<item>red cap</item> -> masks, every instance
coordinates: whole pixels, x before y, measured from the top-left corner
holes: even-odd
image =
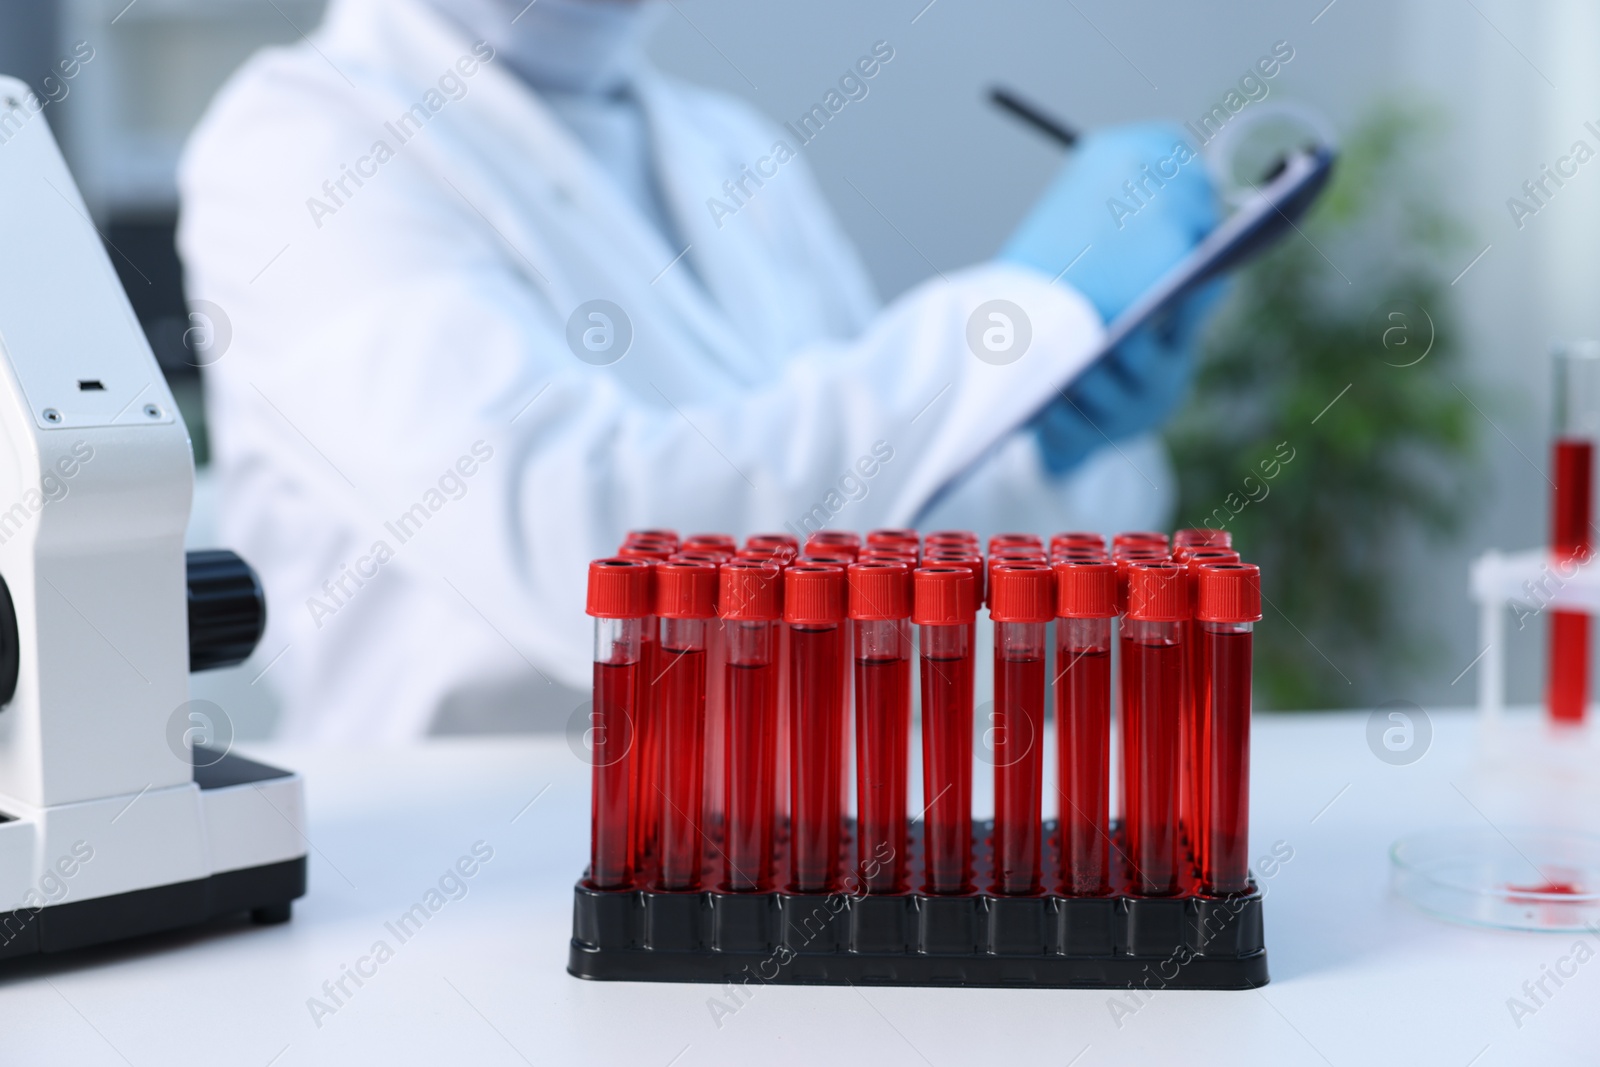
[[[660,542],[638,542],[626,544],[617,551],[617,558],[645,559],[660,561],[666,561],[677,551],[673,546]]]
[[[690,536],[681,542],[680,548],[688,549],[721,551],[728,555],[732,555],[738,548],[737,542],[730,536],[724,534],[702,533]]]
[[[1104,548],[1106,543],[1105,538],[1098,533],[1087,531],[1070,531],[1053,534],[1050,540],[1050,546],[1069,544],[1089,544]]]
[[[818,550],[825,550],[831,553],[846,553],[853,559],[859,554],[861,547],[861,539],[857,534],[847,531],[818,531],[807,538],[804,548],[805,554],[811,554]]]
[[[1188,585],[1184,570],[1174,563],[1130,561],[1127,568],[1128,584],[1126,616],[1130,619],[1145,621],[1181,621],[1189,618]]]
[[[1047,557],[1044,548],[1037,543],[1031,544],[1010,543],[993,546],[991,550],[991,558],[1007,560],[1040,561]]]
[[[708,562],[714,564],[718,564],[728,557],[721,553],[713,551],[696,549],[685,549],[674,553],[670,558],[670,562]]]
[[[1209,563],[1199,567],[1199,588],[1196,618],[1208,622],[1253,622],[1262,619],[1259,567],[1253,564],[1233,563]]]
[[[767,545],[765,546],[750,546],[739,550],[735,555],[735,559],[756,560],[772,560],[781,565],[785,564],[795,557],[796,551],[791,545]]]
[[[912,621],[919,625],[961,625],[974,623],[977,601],[975,576],[971,568],[961,563],[946,563],[920,567],[913,574],[913,598]]]
[[[754,534],[748,537],[745,543],[745,548],[788,546],[798,551],[800,544],[797,538],[787,533]]]
[[[844,546],[808,546],[804,552],[799,556],[797,561],[801,563],[831,563],[843,566],[857,561],[857,554]]]
[[[910,614],[911,600],[910,578],[911,568],[907,563],[895,561],[875,561],[852,564],[848,569],[848,614],[851,619],[867,621],[896,620],[905,618]]]
[[[1188,578],[1191,613],[1198,603],[1199,568],[1205,564],[1222,563],[1240,563],[1240,554],[1230,549],[1194,548],[1180,550],[1174,561],[1184,567]]]
[[[1049,566],[1042,562],[1003,562],[991,568],[990,615],[994,622],[1037,623],[1050,621],[1055,615],[1054,601],[1055,577]]]
[[[924,560],[924,567],[944,567],[959,565],[968,569],[972,575],[974,584],[975,607],[984,604],[986,569],[985,561],[976,549],[969,549],[964,553],[954,550],[949,550],[930,556]]]
[[[652,574],[655,564],[650,560],[634,558],[610,558],[591,561],[588,572],[586,613],[593,617],[623,619],[648,617],[653,609],[653,589]]]
[[[924,539],[924,544],[930,546],[941,544],[969,545],[975,546],[980,543],[978,536],[973,531],[949,530],[930,532]]]
[[[1068,560],[1055,563],[1052,568],[1056,579],[1056,615],[1065,618],[1109,618],[1117,615],[1117,567],[1113,562],[1102,560]]]
[[[909,544],[916,547],[920,542],[920,538],[916,530],[907,528],[884,528],[868,531],[865,540],[868,546],[884,544]]]
[[[742,621],[774,621],[781,617],[783,584],[782,567],[772,560],[735,559],[721,565],[718,605],[721,618]]]
[[[663,618],[688,619],[703,619],[716,617],[716,596],[718,588],[718,566],[716,562],[674,560],[655,567],[655,590],[654,614]]]
[[[1108,560],[1105,550],[1088,544],[1070,544],[1052,551],[1050,559],[1054,562],[1065,560]]]
[[[784,620],[791,625],[810,625],[817,626],[840,623],[845,618],[846,598],[845,568],[836,564],[799,563],[786,568],[784,576]]]
[[[1223,530],[1204,528],[1187,528],[1176,531],[1173,541],[1175,547],[1203,547],[1232,548],[1231,532]]]
[[[1136,542],[1113,546],[1111,558],[1118,559],[1124,558],[1134,560],[1159,561],[1170,559],[1170,555],[1164,546],[1151,542]]]
[[[991,536],[988,543],[989,552],[993,553],[998,546],[1007,545],[1029,545],[1043,549],[1043,542],[1039,536],[1028,533],[1017,533],[999,533]]]
[[[625,537],[625,542],[640,540],[663,541],[669,542],[675,545],[680,541],[677,531],[669,529],[630,530]]]

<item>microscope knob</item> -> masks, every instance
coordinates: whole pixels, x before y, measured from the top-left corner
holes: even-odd
[[[226,550],[203,550],[187,552],[187,607],[191,672],[236,665],[247,659],[256,647],[266,625],[266,606],[263,588],[254,570],[234,552]]]

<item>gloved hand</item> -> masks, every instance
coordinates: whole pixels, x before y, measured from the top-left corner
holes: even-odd
[[[1192,351],[1195,337],[1226,289],[1225,279],[1215,279],[1181,300],[1171,311],[1148,322],[1103,359],[1086,369],[1066,387],[1062,396],[1039,413],[1032,422],[1046,470],[1058,477],[1075,467],[1093,452],[1109,443],[1144,433],[1162,424],[1172,414],[1187,391],[1193,375]]]
[[[1035,269],[1053,278],[1082,253],[1064,280],[1084,294],[1108,323],[1187,253],[1218,222],[1216,199],[1204,162],[1176,125],[1148,124],[1100,131],[1087,137],[1000,252],[999,259]],[[1141,329],[1104,360],[1089,368],[1069,385],[1064,399],[1049,407],[1034,423],[1047,469],[1059,475],[1105,443],[1144,432],[1163,421],[1179,403],[1192,374],[1191,346],[1194,336],[1221,291],[1215,284],[1188,297],[1172,314]]]

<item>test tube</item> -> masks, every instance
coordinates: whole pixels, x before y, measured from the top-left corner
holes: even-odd
[[[1240,562],[1239,553],[1231,549],[1200,547],[1178,548],[1175,562],[1184,568],[1187,581],[1190,615],[1183,624],[1184,674],[1182,682],[1180,780],[1180,827],[1197,867],[1202,865],[1206,841],[1202,828],[1206,824],[1207,782],[1205,723],[1203,711],[1207,683],[1197,623],[1193,614],[1198,602],[1199,568],[1206,563]]]
[[[775,561],[733,560],[721,566],[718,604],[726,648],[724,781],[726,793],[726,828],[724,888],[733,892],[770,892],[774,886],[773,844],[778,718],[778,652],[777,623],[781,616],[782,571]]]
[[[845,571],[842,566],[826,564],[797,564],[784,571],[784,618],[789,631],[791,736],[789,744],[791,804],[789,890],[798,893],[834,893],[841,888],[842,783],[845,771],[843,743],[845,708],[841,679],[845,674],[844,622],[846,601]]]
[[[911,712],[909,615],[911,610],[910,567],[903,562],[855,563],[848,568],[848,614],[853,621],[857,775],[857,873],[869,893],[904,892],[907,882],[907,804]]]
[[[635,750],[635,723],[642,682],[640,677],[644,621],[652,609],[651,563],[645,560],[614,558],[592,561],[588,570],[586,612],[595,619],[594,634],[593,699],[589,736],[591,743],[591,855],[589,883],[599,889],[627,888],[633,883],[634,840],[632,828]]]
[[[1123,807],[1133,891],[1146,896],[1172,895],[1181,889],[1182,868],[1179,841],[1180,719],[1183,670],[1182,622],[1188,615],[1188,590],[1184,571],[1176,564],[1161,562],[1131,562],[1128,567],[1128,602],[1121,634],[1120,664],[1123,772]]]
[[[710,625],[716,611],[718,565],[704,561],[675,561],[656,565],[655,615],[660,618],[656,711],[659,738],[657,862],[650,883],[652,888],[668,891],[698,891],[701,887],[703,863],[703,777],[705,764],[707,669]]]
[[[1205,726],[1204,764],[1208,798],[1201,826],[1205,843],[1201,868],[1202,889],[1212,895],[1245,892],[1248,888],[1248,809],[1253,623],[1261,619],[1260,571],[1256,565],[1233,563],[1208,563],[1200,566],[1196,614],[1205,685],[1201,716]]]
[[[1066,896],[1096,896],[1109,892],[1111,685],[1111,621],[1116,613],[1116,566],[1108,560],[1071,560],[1054,563],[1057,597],[1057,675],[1055,695],[1060,842],[1060,890]]]
[[[913,573],[913,622],[919,626],[922,722],[925,891],[931,894],[958,894],[970,891],[972,878],[971,830],[974,676],[974,628],[977,600],[975,574],[968,564],[930,563]]]
[[[994,893],[1006,895],[1037,894],[1041,881],[1041,820],[1046,678],[1047,625],[1054,616],[1054,575],[1047,563],[1022,561],[1000,563],[990,571],[990,616],[994,623],[994,706],[993,755],[995,772]]]
[[[1553,353],[1555,379],[1551,550],[1558,564],[1586,561],[1592,550],[1594,453],[1596,437],[1600,435],[1600,344],[1590,341],[1558,346]],[[1590,615],[1568,610],[1551,611],[1546,705],[1552,721],[1579,724],[1585,716],[1590,690]]]

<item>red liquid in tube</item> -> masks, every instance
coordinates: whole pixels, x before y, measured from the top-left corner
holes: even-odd
[[[1131,885],[1136,894],[1151,896],[1173,895],[1181,890],[1183,873],[1179,836],[1180,720],[1183,674],[1182,622],[1188,612],[1187,582],[1180,567],[1163,563],[1133,563],[1129,568],[1128,613],[1121,630],[1122,733],[1124,777],[1124,805]]]
[[[991,618],[995,621],[993,758],[995,770],[994,893],[1010,896],[1038,893],[1041,886],[1046,624],[1054,615],[1054,574],[1044,563],[1003,563],[990,570]]]
[[[941,564],[931,562],[913,575],[913,620],[920,626],[920,672],[922,711],[924,856],[924,891],[933,894],[955,894],[969,892],[972,883],[971,824],[974,688],[974,620],[978,600],[974,570],[965,563]]]
[[[701,889],[704,863],[703,803],[709,636],[715,611],[718,572],[715,563],[670,562],[656,568],[656,614],[660,617],[656,714],[659,733],[657,858],[650,883],[655,890],[694,891]]]
[[[1258,567],[1240,564],[1207,564],[1200,568],[1196,612],[1205,678],[1202,717],[1206,725],[1203,756],[1207,769],[1208,802],[1205,807],[1202,836],[1205,843],[1201,868],[1202,889],[1216,895],[1244,892],[1249,888],[1248,838],[1249,768],[1253,623],[1261,617]]]
[[[771,561],[742,560],[723,565],[719,610],[723,619],[727,661],[725,669],[725,753],[724,776],[726,798],[723,887],[732,892],[770,892],[775,884],[773,843],[778,717],[777,624],[781,603],[781,568]]]
[[[641,685],[642,632],[644,619],[652,609],[653,592],[651,564],[644,560],[620,558],[592,561],[588,572],[587,613],[595,618],[593,701],[589,732],[591,768],[591,847],[589,884],[604,889],[631,887],[636,836],[633,827],[636,745],[635,729]]]
[[[870,893],[894,893],[906,890],[908,865],[907,813],[910,734],[910,645],[907,619],[910,613],[910,566],[895,562],[858,563],[849,568],[849,613],[854,622],[854,666],[856,721],[857,799],[857,875]]]
[[[840,566],[805,564],[790,567],[785,574],[785,617],[789,630],[790,786],[790,891],[800,893],[833,893],[841,889],[841,852],[843,827],[844,731],[845,708],[841,678],[846,676],[844,636],[845,572]]]
[[[1579,438],[1558,438],[1554,445],[1554,487],[1551,548],[1561,562],[1586,559],[1591,550],[1593,464],[1594,442]],[[1548,708],[1552,718],[1558,722],[1581,723],[1585,716],[1590,687],[1590,617],[1584,613],[1552,610],[1550,628]]]
[[[634,773],[632,826],[634,837],[634,873],[639,882],[647,883],[652,879],[657,858],[660,804],[659,768],[661,737],[658,703],[660,669],[658,620],[653,617],[643,619],[636,720],[636,757],[632,760]]]
[[[1060,846],[1059,885],[1064,896],[1102,896],[1110,891],[1111,620],[1116,610],[1116,567],[1108,561],[1067,561],[1053,566],[1057,581],[1057,651],[1056,708]]]

